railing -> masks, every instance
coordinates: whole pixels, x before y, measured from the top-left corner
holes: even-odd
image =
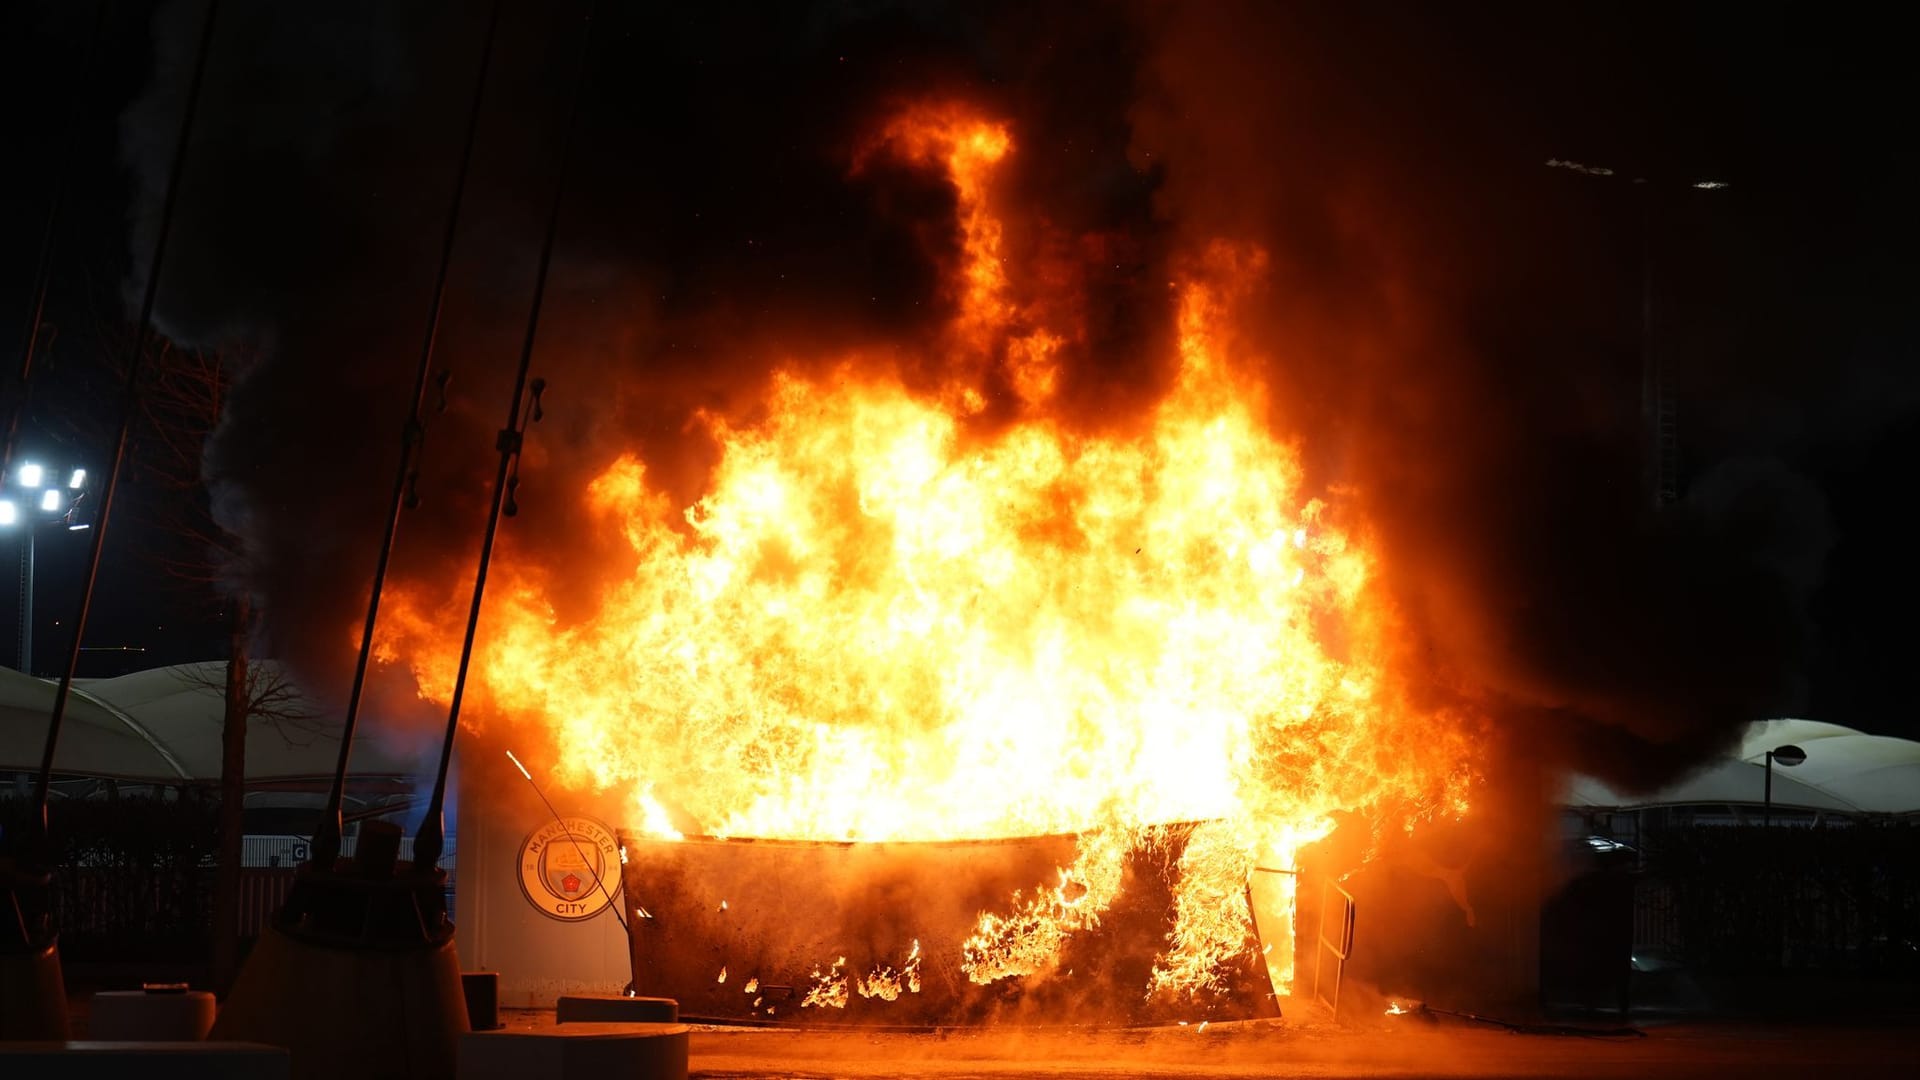
[[[1699,971],[1726,974],[1791,971],[1868,975],[1910,975],[1920,970],[1920,825],[1894,822],[1837,829],[1726,827],[1660,831],[1646,837],[1646,872],[1636,883],[1633,915],[1635,948]]]
[[[242,865],[249,868],[296,867],[310,857],[310,840],[308,836],[292,834],[248,834],[242,840]],[[447,835],[439,862],[441,868],[451,870],[456,858],[456,835]],[[403,860],[412,860],[414,837],[402,836],[398,857]],[[342,839],[340,855],[351,857],[356,851],[358,835],[350,835]]]
[[[151,875],[140,877],[104,870],[62,871],[55,897],[63,940],[81,953],[150,949],[163,953],[195,953],[203,947],[210,930],[214,870],[205,867],[185,875]],[[276,867],[243,867],[240,878],[239,933],[243,941],[258,938],[284,903],[298,870],[293,866]],[[449,888],[449,914],[453,899]]]
[[[274,914],[284,903],[296,874],[296,869],[292,867],[279,868],[243,867],[240,878],[239,935],[244,940],[256,939],[269,924]]]
[[[1337,1021],[1340,995],[1345,966],[1352,953],[1355,922],[1355,902],[1353,896],[1338,884],[1329,879],[1323,881],[1315,954],[1314,999],[1327,1005],[1333,1019]],[[1336,939],[1328,936],[1329,891],[1339,894],[1341,908]],[[1323,969],[1328,953],[1335,957],[1330,996],[1322,992]]]

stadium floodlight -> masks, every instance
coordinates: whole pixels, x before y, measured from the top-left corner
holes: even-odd
[[[88,496],[86,470],[59,462],[49,464],[29,459],[20,463],[9,475],[0,471],[0,528],[18,543],[20,562],[20,598],[17,670],[31,674],[33,658],[33,614],[36,534],[42,529],[64,524],[70,533],[90,529],[91,522],[76,520]]]

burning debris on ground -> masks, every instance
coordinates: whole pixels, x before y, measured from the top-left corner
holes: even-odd
[[[1911,279],[1891,194],[1910,163],[1831,122],[1840,91],[1782,92],[1785,75],[1872,47],[1828,25],[1812,40],[1684,13],[1352,12],[1228,2],[1190,8],[806,3],[761,10],[576,2],[342,6],[319,13],[167,0],[94,16],[34,7],[20,71],[69,88],[68,52],[114,74],[29,135],[63,147],[40,228],[19,380],[8,383],[0,529],[64,524],[85,550],[61,678],[34,650],[34,546],[23,545],[21,710],[52,717],[6,758],[24,797],[0,850],[19,941],[0,941],[10,1033],[64,1035],[63,949],[119,939],[81,901],[120,848],[58,840],[66,801],[196,797],[208,774],[183,747],[217,729],[224,805],[279,846],[216,886],[215,955],[254,951],[236,981],[220,966],[218,1036],[288,1044],[297,1074],[363,1068],[366,1054],[449,1074],[463,1054],[575,1053],[590,1023],[625,1025],[620,1050],[686,1064],[689,1022],[807,1028],[1148,1029],[1189,1043],[1329,1024],[1383,1038],[1465,1017],[1538,1033],[1544,1010],[1634,1012],[1636,987],[1675,1000],[1725,995],[1743,943],[1765,942],[1768,971],[1911,977],[1911,802],[1884,778],[1920,770],[1849,651],[1884,598],[1847,567],[1888,530],[1872,494],[1920,396],[1888,346]],[[201,589],[229,611],[227,680],[196,699],[156,672],[82,671],[97,588],[105,627],[166,626],[140,576],[114,578],[114,502],[161,502],[138,463],[150,435],[201,468],[187,530],[135,544],[162,565],[219,533]],[[239,660],[276,655],[325,723],[274,727],[291,764],[258,784]],[[186,442],[137,406],[192,352],[218,423]],[[1807,832],[1851,869],[1742,876],[1775,827],[1777,766],[1781,826]],[[560,993],[596,1018],[470,1031]],[[189,856],[154,891],[197,919]],[[1889,596],[1910,594],[1910,560],[1872,562]],[[1882,180],[1842,198],[1827,157]]]

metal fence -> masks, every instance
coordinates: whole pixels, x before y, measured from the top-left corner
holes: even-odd
[[[198,958],[207,949],[211,933],[215,871],[205,867],[131,874],[122,868],[81,867],[56,870],[52,899],[54,917],[60,930],[63,956],[82,959],[171,960]],[[292,868],[248,868],[243,868],[240,879],[240,933],[243,940],[256,938],[285,899],[296,871]]]
[[[53,881],[48,902],[60,936],[63,958],[83,961],[153,962],[198,961],[206,955],[211,941],[217,852],[217,800],[202,798],[133,798],[63,801],[54,806]],[[240,886],[240,933],[243,939],[256,938],[286,899],[298,862],[306,858],[304,837],[259,836],[244,838]],[[0,822],[16,822],[27,807],[17,800],[0,800]],[[441,863],[448,871],[448,914],[452,914],[452,871],[455,849],[451,836]],[[352,855],[356,837],[346,837],[342,854]],[[401,858],[411,856],[410,837],[401,844]]]
[[[1634,890],[1635,951],[1657,951],[1694,968],[1714,972],[1813,971],[1854,974],[1920,973],[1920,823],[1895,822],[1831,828],[1729,827],[1662,830],[1645,836],[1645,873]]]

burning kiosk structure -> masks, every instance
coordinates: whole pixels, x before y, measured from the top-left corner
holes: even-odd
[[[925,350],[803,359],[774,371],[748,408],[696,416],[714,462],[701,498],[678,505],[637,452],[611,459],[579,496],[619,544],[597,566],[505,554],[475,659],[467,714],[493,733],[541,746],[559,784],[618,798],[636,989],[687,998],[689,1011],[764,1018],[977,1019],[1008,1014],[1018,1001],[1100,1000],[1108,1018],[1223,1008],[1249,1014],[1293,982],[1293,869],[1342,812],[1398,834],[1468,812],[1476,718],[1422,707],[1401,680],[1399,620],[1376,576],[1365,524],[1336,492],[1306,492],[1298,445],[1270,428],[1264,364],[1235,328],[1264,253],[1226,240],[1189,253],[1166,293],[1172,331],[1158,393],[1138,410],[1097,416],[1071,406],[1062,354],[1081,337],[1071,241],[1014,243],[996,171],[1018,148],[1017,131],[963,104],[908,107],[858,150],[853,171],[887,165],[935,172],[953,192],[956,239],[944,263],[952,319]],[[457,662],[435,587],[413,581],[393,589],[378,657],[408,667],[424,698],[446,699]],[[577,593],[586,574],[595,599],[584,616],[558,616],[557,592]],[[1279,872],[1257,922],[1248,883],[1257,866]]]

